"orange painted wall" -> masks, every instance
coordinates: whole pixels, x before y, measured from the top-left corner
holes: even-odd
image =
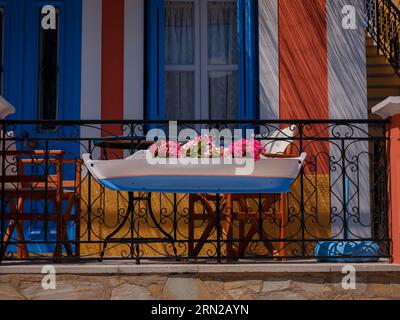
[[[305,1],[279,0],[279,56],[280,78],[280,119],[329,119],[328,83],[328,56],[327,33],[327,7],[326,0],[309,0]],[[329,158],[329,146],[325,143],[314,143],[308,148],[309,153],[319,153],[321,158]],[[328,173],[327,161],[319,160],[318,173]],[[327,133],[319,134],[323,127],[314,126],[313,130],[305,134],[310,135],[316,135],[325,137]]]
[[[279,0],[279,12],[280,90],[280,115],[282,119],[302,118],[307,119],[327,119],[329,114],[328,105],[328,65],[327,42],[327,23],[326,0],[299,1],[287,0]]]
[[[399,163],[400,155],[400,115],[395,115],[390,119],[391,121],[389,128],[388,135],[390,138],[390,142],[388,145],[388,162],[389,191],[388,195],[389,211],[389,217],[390,235],[393,242],[392,245],[392,263],[400,263],[400,200],[399,196],[400,190],[400,161]]]
[[[102,4],[102,90],[101,96],[102,101],[101,112],[102,120],[115,120],[124,118],[123,112],[124,108],[124,17],[124,0],[103,0]],[[122,130],[120,125],[111,126],[103,126],[102,136],[105,136],[122,134]],[[112,152],[117,156],[122,155],[121,151]]]

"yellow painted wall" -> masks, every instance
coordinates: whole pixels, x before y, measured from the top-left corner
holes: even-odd
[[[306,235],[308,239],[329,238],[331,234],[330,216],[329,179],[326,175],[308,176],[304,182],[305,212],[304,216]],[[90,241],[102,240],[115,229],[122,214],[126,207],[127,194],[106,190],[93,181],[91,187],[91,203],[92,207]],[[286,238],[293,240],[300,240],[302,234],[300,209],[299,205],[300,193],[300,182],[294,184],[289,201],[290,212],[286,214]],[[167,195],[153,194],[153,205],[158,220],[160,216],[160,202],[164,216],[163,227],[169,232],[173,231],[173,195]],[[161,237],[160,232],[156,229],[147,212],[147,205],[145,201],[136,202],[135,212],[140,214],[140,233],[142,237]],[[178,229],[181,234],[178,233],[178,239],[187,240],[188,224],[188,195],[178,195]],[[172,256],[173,252],[170,244],[157,244],[141,245],[141,253],[145,256],[163,256],[166,251]],[[129,244],[109,244],[106,256],[129,256]],[[81,256],[97,256],[101,250],[103,244],[81,244]],[[271,219],[264,222],[264,228],[267,234],[276,239],[279,237],[279,231],[278,220]],[[87,222],[89,218],[88,211],[82,211],[81,240],[85,241],[89,239]],[[301,242],[286,243],[284,255],[290,255],[301,254]],[[195,222],[195,238],[199,240],[207,224],[207,220]],[[253,243],[247,253],[267,254],[266,248],[262,244],[258,245]],[[87,208],[88,200],[88,183],[84,180],[83,185],[82,209]],[[200,256],[214,255],[216,249],[214,244],[204,245]],[[130,232],[129,222],[116,237],[130,237]],[[249,200],[248,205],[251,212],[257,212],[257,201]],[[177,245],[178,252],[187,256],[187,244]],[[233,237],[238,238],[239,222],[234,220]],[[315,243],[311,242],[306,245],[307,254],[311,254]],[[196,205],[196,214],[204,211],[201,205]],[[209,239],[217,239],[215,230]],[[274,244],[275,250],[278,250],[279,241]],[[226,248],[224,244],[221,251],[226,252]],[[239,247],[236,242],[233,248]],[[249,227],[249,223],[247,223],[246,231]],[[118,212],[118,208],[123,211]]]

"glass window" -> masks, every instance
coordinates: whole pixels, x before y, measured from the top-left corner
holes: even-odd
[[[59,12],[57,11],[56,20],[57,18],[57,25],[56,29],[44,29],[41,27],[41,23],[43,15],[41,13],[39,39],[39,71],[38,94],[38,114],[39,120],[57,120],[58,94],[59,68]],[[49,130],[54,129],[54,125],[43,125],[42,130]]]
[[[166,1],[164,15],[165,23],[164,27],[165,55],[164,59],[165,67],[165,80],[164,84],[165,88],[165,110],[166,118],[173,120],[191,119],[194,117],[195,89],[195,5],[194,1]]]
[[[165,75],[164,80],[166,117],[170,120],[195,119],[236,119],[238,115],[238,24],[237,1],[176,0],[174,1],[165,1],[164,21],[164,39],[165,43],[164,52]]]

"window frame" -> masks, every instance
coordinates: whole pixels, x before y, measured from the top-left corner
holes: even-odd
[[[60,42],[62,30],[61,29],[61,23],[62,17],[60,13],[60,8],[56,5],[56,19],[57,45],[56,52],[57,56],[56,69],[56,85],[55,110],[54,119],[44,119],[44,108],[43,110],[45,104],[43,94],[45,90],[43,86],[43,82],[46,78],[43,75],[43,70],[46,66],[42,65],[43,45],[42,41],[44,41],[43,37],[45,32],[53,32],[51,31],[46,31],[41,29],[41,19],[43,18],[43,14],[39,11],[38,41],[38,55],[37,94],[37,120],[58,120],[60,112],[59,108],[60,80],[60,63],[61,53]],[[43,125],[38,129],[41,131],[52,131],[56,128],[52,125]]]
[[[259,77],[258,34],[258,1],[250,0],[237,0],[238,10],[238,57],[239,61],[238,72],[238,112],[237,119],[242,120],[254,120],[259,118]],[[145,100],[146,98],[145,118],[149,120],[165,120],[164,61],[164,0],[148,0],[146,3],[146,53],[145,58],[146,70],[145,77],[146,89]],[[195,89],[198,94],[201,94],[202,98],[195,98],[195,115],[198,119],[203,120],[209,118],[209,107],[208,94],[206,95],[207,103],[204,102],[204,95],[199,86],[206,83],[205,77],[208,83],[208,69],[205,76],[203,72],[202,80],[195,85]],[[201,44],[206,43],[203,37],[207,37],[207,28],[203,28],[202,34]],[[208,1],[204,1],[203,10],[207,10]],[[202,46],[201,50],[205,52],[209,50],[207,46]],[[215,68],[222,71],[218,66],[213,66],[209,69]],[[202,16],[206,19],[208,15],[203,12]],[[181,71],[185,71],[186,66],[183,66]],[[200,101],[201,107],[196,103],[196,101]],[[208,58],[208,53],[202,55]],[[225,1],[223,0],[213,0],[216,1]]]

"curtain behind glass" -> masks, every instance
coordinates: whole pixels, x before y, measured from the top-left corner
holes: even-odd
[[[210,1],[208,4],[208,63],[211,65],[238,65],[238,43],[237,24],[238,22],[236,1],[226,1],[222,2]],[[209,115],[211,119],[236,119],[238,115],[238,78],[237,67],[235,70],[227,71],[219,71],[209,72],[208,76],[209,80]]]
[[[194,88],[194,71],[173,71],[173,66],[182,65],[194,65],[195,38],[194,21],[194,2],[180,2],[166,1],[165,6],[165,65],[169,68],[165,75],[165,110],[167,119],[171,120],[190,119],[194,119],[194,99],[195,95]]]
[[[210,1],[208,5],[208,60],[210,65],[233,65],[238,63],[237,43],[238,39],[237,32],[237,8],[236,1],[228,1],[220,2]]]
[[[194,64],[194,46],[195,41],[194,26],[194,7],[193,2],[180,2],[166,1],[165,8],[165,65],[190,65]]]
[[[202,89],[208,89],[209,105],[204,107],[209,109],[209,117],[213,119],[236,119],[238,112],[238,85],[237,68],[238,60],[237,1],[209,1],[207,12],[207,26],[202,25],[201,30],[207,29],[208,50],[205,64],[199,67],[208,74],[208,88]],[[182,65],[189,66],[194,66],[195,60],[195,21],[194,2],[184,1],[165,1],[165,63],[167,70],[165,74],[165,107],[167,119],[194,119],[195,93],[195,73],[191,71],[174,70],[174,66]],[[212,72],[208,72],[208,65],[218,68]],[[226,64],[234,67],[229,71],[224,70]],[[199,92],[203,96],[206,92]],[[222,66],[221,71],[217,66]]]

